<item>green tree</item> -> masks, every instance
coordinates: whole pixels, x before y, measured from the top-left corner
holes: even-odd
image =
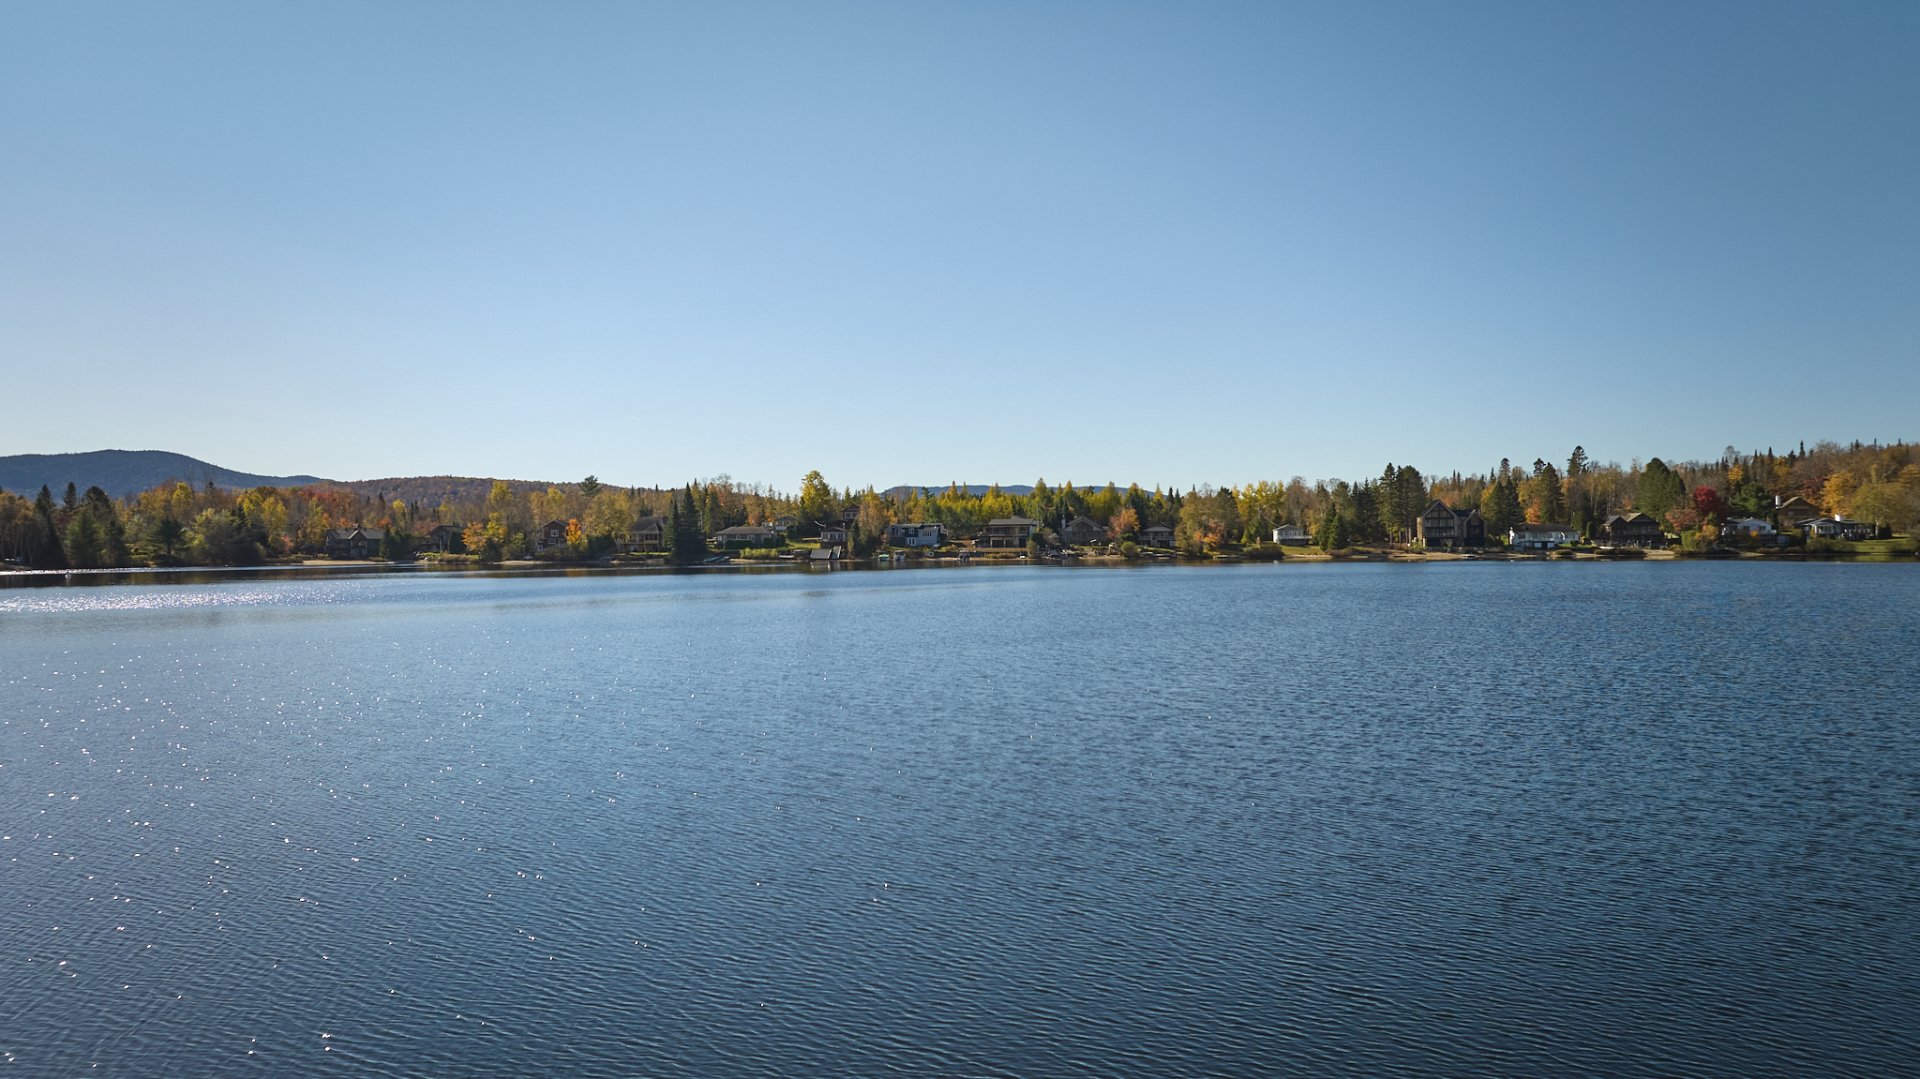
[[[39,524],[39,539],[33,546],[30,562],[35,568],[48,569],[65,569],[68,565],[60,532],[55,520],[55,507],[49,487],[43,485],[34,503],[34,511]]]
[[[1635,495],[1635,509],[1664,521],[1668,512],[1686,502],[1685,480],[1656,456],[1648,461],[1640,474]]]
[[[1349,547],[1350,537],[1349,529],[1337,503],[1328,508],[1327,512],[1322,516],[1315,538],[1316,544],[1325,552]]]
[[[708,554],[705,536],[701,530],[697,512],[690,489],[678,492],[671,505],[666,525],[671,538],[670,549],[672,560],[678,563],[687,564],[703,560]]]
[[[1518,485],[1509,460],[1503,459],[1494,479],[1484,490],[1481,501],[1481,513],[1490,536],[1503,536],[1511,529],[1525,520],[1519,496]]]
[[[829,518],[838,515],[832,490],[818,470],[811,470],[802,478],[798,502],[799,528],[803,536],[817,536],[820,524],[830,523]]]

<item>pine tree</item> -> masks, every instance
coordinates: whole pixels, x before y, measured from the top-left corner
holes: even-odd
[[[59,529],[54,518],[54,503],[49,488],[43,485],[35,501],[35,513],[40,522],[40,535],[31,552],[30,561],[35,568],[48,569],[65,569],[68,565]]]

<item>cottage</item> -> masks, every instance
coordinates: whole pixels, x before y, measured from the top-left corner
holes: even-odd
[[[1077,516],[1066,524],[1062,531],[1062,537],[1067,544],[1077,546],[1093,545],[1105,541],[1108,530],[1093,519],[1083,516]]]
[[[768,524],[771,528],[784,534],[790,534],[799,524],[799,518],[791,514],[782,514],[772,519]]]
[[[1509,544],[1517,550],[1552,550],[1576,544],[1579,540],[1579,532],[1567,524],[1527,523],[1516,526],[1509,531]]]
[[[568,527],[567,522],[556,519],[548,522],[537,529],[534,536],[534,550],[538,552],[566,545]]]
[[[1781,529],[1797,529],[1805,522],[1825,516],[1819,508],[1803,497],[1797,496],[1783,499],[1779,496],[1775,496],[1774,522]]]
[[[422,537],[418,550],[429,550],[441,553],[454,553],[465,548],[462,530],[450,524],[438,524]]]
[[[1848,519],[1836,515],[1831,518],[1814,518],[1800,523],[1800,529],[1809,538],[1836,539],[1856,541],[1874,538],[1875,529],[1873,525]]]
[[[860,515],[860,506],[856,503],[849,503],[840,511],[839,520],[843,525],[850,526],[856,522]]]
[[[645,551],[660,551],[665,549],[665,532],[666,518],[662,516],[647,516],[639,518],[627,531],[619,543],[623,553],[633,553]]]
[[[1609,516],[1602,529],[1605,546],[1645,548],[1668,546],[1665,531],[1657,520],[1645,513],[1636,511],[1623,515]]]
[[[1310,542],[1310,536],[1306,529],[1299,525],[1290,523],[1281,525],[1273,529],[1271,534],[1272,542],[1276,544],[1301,546],[1306,545]]]
[[[379,556],[385,534],[382,529],[355,528],[334,529],[327,531],[324,542],[324,550],[327,557],[339,559],[361,559]]]
[[[715,536],[715,542],[722,547],[755,547],[766,548],[778,545],[783,539],[781,534],[764,525],[741,525],[720,530]]]
[[[844,545],[848,543],[850,538],[850,530],[847,525],[836,523],[822,523],[819,529],[819,542],[822,547],[833,545]]]
[[[1139,545],[1154,548],[1169,548],[1173,546],[1174,533],[1172,528],[1162,525],[1144,527],[1138,531]]]
[[[1039,526],[1038,521],[1021,517],[991,519],[984,532],[978,537],[977,546],[988,549],[1024,549]]]
[[[1447,506],[1445,502],[1434,498],[1416,520],[1416,539],[1423,547],[1431,548],[1482,547],[1486,541],[1486,524],[1477,509],[1457,510]]]
[[[1753,517],[1745,517],[1728,520],[1722,532],[1728,536],[1736,536],[1763,539],[1777,535],[1777,531],[1771,522],[1763,518]]]
[[[938,547],[947,541],[944,526],[938,523],[898,523],[887,526],[887,542],[890,546],[903,547]]]

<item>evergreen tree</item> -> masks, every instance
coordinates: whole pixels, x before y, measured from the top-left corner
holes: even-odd
[[[668,524],[671,531],[671,553],[673,561],[684,564],[702,561],[707,556],[707,546],[690,487],[677,495],[670,511]]]
[[[30,562],[35,568],[48,569],[65,569],[68,565],[59,529],[54,519],[55,507],[49,487],[43,485],[35,501],[35,514],[39,521],[41,534],[30,556]]]

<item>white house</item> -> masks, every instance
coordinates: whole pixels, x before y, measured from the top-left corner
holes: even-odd
[[[1576,544],[1580,537],[1579,531],[1568,525],[1543,523],[1517,525],[1509,531],[1509,545],[1515,550],[1551,550]]]

